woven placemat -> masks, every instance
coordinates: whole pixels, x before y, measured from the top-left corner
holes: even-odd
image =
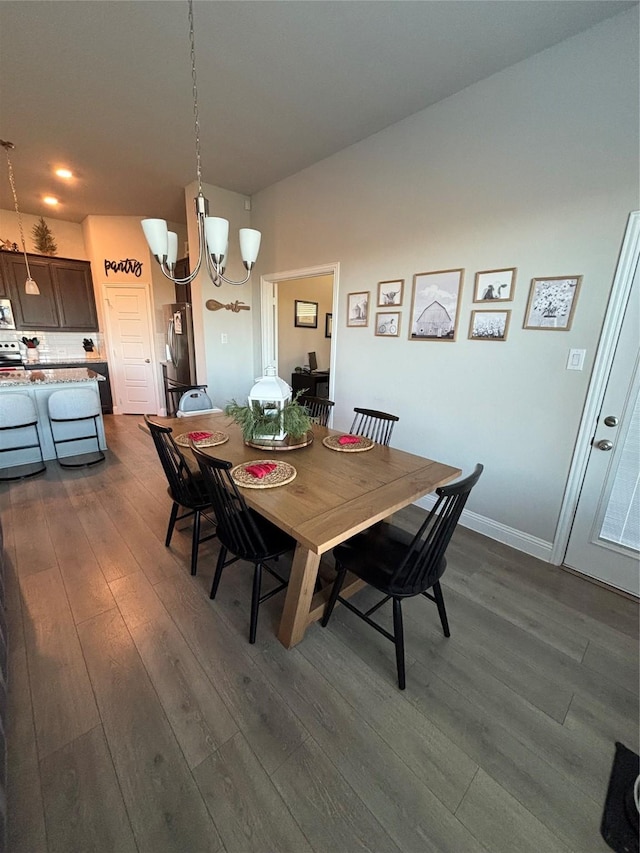
[[[262,489],[278,487],[286,484],[290,482],[296,477],[297,473],[296,469],[288,463],[271,459],[253,460],[234,467],[231,471],[231,477],[238,486],[246,488]],[[268,474],[261,478],[257,478],[245,469],[248,467],[261,464],[275,464],[276,468]]]
[[[340,436],[328,436],[323,439],[323,445],[328,448],[340,452],[361,452],[370,450],[375,446],[375,442],[368,438],[361,436],[357,436],[359,442],[349,443],[343,445],[339,443]]]
[[[211,433],[210,432],[207,438],[203,438],[195,441],[195,445],[198,447],[210,447],[222,444],[229,440],[229,435],[219,431]],[[193,433],[183,433],[178,435],[174,436],[174,440],[177,445],[184,447],[188,447],[190,443],[190,435]],[[193,431],[197,433],[199,431]],[[200,432],[205,432],[204,430]]]

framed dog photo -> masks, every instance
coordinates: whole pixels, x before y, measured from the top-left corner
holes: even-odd
[[[477,303],[482,302],[510,301],[514,299],[515,280],[517,268],[506,268],[497,270],[481,271],[477,272],[475,276],[475,283],[473,301]]]
[[[508,330],[511,312],[510,310],[476,310],[471,312],[470,328],[468,337],[472,340],[493,341],[506,341]]]
[[[394,280],[392,281],[382,281],[378,283],[378,298],[377,303],[378,307],[401,306],[403,299],[404,280]]]
[[[376,312],[375,332],[375,336],[398,337],[400,328],[400,312]]]
[[[532,279],[523,328],[528,329],[568,331],[571,327],[581,283],[582,276],[538,278]]]
[[[369,292],[347,293],[347,327],[365,327],[368,325],[369,311]]]

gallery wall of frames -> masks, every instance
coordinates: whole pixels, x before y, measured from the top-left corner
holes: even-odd
[[[455,342],[458,336],[465,271],[461,268],[414,273],[410,293],[405,293],[405,279],[379,281],[374,291],[347,293],[346,326],[350,328],[373,328],[375,336],[390,338],[408,337],[410,341]],[[472,303],[483,306],[471,309],[468,322],[464,324],[467,339],[475,341],[506,342],[510,326],[517,275],[516,266],[474,272]],[[528,299],[522,323],[522,329],[542,331],[569,331],[574,317],[583,275],[560,275],[532,278],[529,284]]]

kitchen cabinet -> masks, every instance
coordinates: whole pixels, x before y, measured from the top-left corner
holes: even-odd
[[[31,274],[39,286],[40,296],[25,294],[24,284],[27,276],[25,260],[23,254],[2,252],[0,260],[1,276],[6,294],[11,300],[17,330],[35,330],[98,331],[96,307],[90,265],[87,261],[32,255],[27,255]]]

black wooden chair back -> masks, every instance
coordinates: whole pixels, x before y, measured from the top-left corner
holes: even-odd
[[[444,559],[445,553],[471,491],[477,482],[483,470],[483,466],[478,464],[472,474],[452,484],[436,489],[437,501],[414,537],[403,560],[392,573],[389,582],[389,589],[397,596],[410,596],[431,588],[444,572],[445,564]]]
[[[298,399],[299,403],[305,406],[313,422],[325,427],[328,425],[328,421],[334,402],[328,399],[324,398],[307,395],[301,395]]]
[[[191,449],[198,463],[209,498],[214,510],[218,526],[218,537],[227,549],[240,558],[250,560],[268,557],[269,550],[254,517],[230,474],[233,463],[212,457],[199,451],[192,443]]]
[[[249,508],[231,476],[232,463],[201,453],[192,442],[190,446],[198,465],[218,522],[217,529],[220,549],[209,598],[215,598],[224,568],[240,559],[253,563],[254,568],[249,639],[250,643],[255,643],[259,609],[259,605],[286,587],[288,583],[269,563],[295,547],[296,543],[289,535]],[[262,572],[263,568],[278,581],[278,585],[262,595]],[[227,560],[229,551],[232,556]]]
[[[168,483],[171,495],[175,501],[185,507],[206,506],[209,502],[206,492],[193,476],[183,455],[173,438],[171,428],[154,423],[146,414],[144,418],[153,440]]]
[[[437,501],[418,531],[412,538],[404,531],[387,523],[374,526],[333,549],[337,573],[322,621],[323,628],[327,625],[337,600],[395,645],[399,689],[405,689],[404,631],[401,602],[404,598],[421,595],[436,603],[445,637],[451,636],[440,581],[446,567],[445,553],[471,490],[477,482],[484,467],[478,464],[471,475],[452,484],[436,489]],[[366,611],[361,611],[350,601],[339,596],[348,570],[383,594],[383,599]],[[393,633],[389,632],[370,617],[391,598],[393,606]]]
[[[350,434],[358,435],[369,438],[381,445],[389,445],[395,423],[399,421],[399,417],[392,414],[370,409],[354,407],[355,416],[350,430]]]
[[[153,440],[168,483],[168,492],[173,501],[165,540],[165,544],[168,548],[171,542],[176,522],[193,516],[193,520],[190,570],[192,575],[196,575],[199,548],[200,544],[216,536],[215,527],[216,521],[210,513],[210,500],[201,478],[192,473],[185,458],[173,439],[171,428],[154,423],[146,414],[145,421]],[[205,536],[201,536],[201,515],[214,526],[214,531]],[[187,511],[179,515],[182,506]]]

